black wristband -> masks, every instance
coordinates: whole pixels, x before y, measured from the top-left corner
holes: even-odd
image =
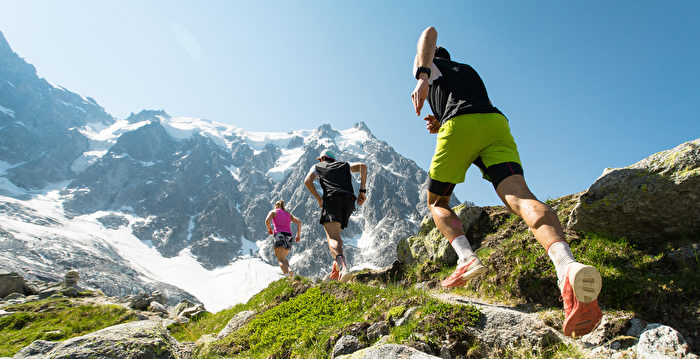
[[[367,192],[366,189],[360,189],[359,192],[362,193],[366,193]]]
[[[422,67],[417,67],[416,73],[415,74],[415,78],[418,79],[419,79],[419,75],[422,73],[426,73],[429,79],[431,75],[431,69],[428,67],[424,67],[420,66]]]

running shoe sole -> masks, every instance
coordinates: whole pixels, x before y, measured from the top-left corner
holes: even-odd
[[[569,274],[567,278],[572,289],[575,298],[575,302],[571,311],[565,321],[563,327],[563,331],[566,336],[579,337],[589,333],[595,329],[599,324],[602,317],[602,312],[599,307],[597,301],[597,297],[602,287],[602,279],[598,271],[594,267],[580,264],[581,263],[573,263],[574,267],[569,269]]]
[[[346,269],[342,271],[341,271],[339,275],[339,279],[338,279],[341,283],[345,283],[351,279],[352,279],[353,275],[353,274]]]
[[[459,279],[451,283],[446,283],[447,279],[441,282],[441,286],[444,288],[449,288],[460,287],[465,285],[471,280],[486,273],[487,272],[487,268],[481,264],[477,263],[473,265],[473,267],[461,275]]]

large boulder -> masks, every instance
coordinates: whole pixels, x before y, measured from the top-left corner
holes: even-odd
[[[659,359],[666,358],[698,358],[698,356],[692,353],[688,345],[682,335],[673,328],[661,324],[655,323],[647,326],[639,338],[639,342],[635,345],[635,350],[639,358]]]
[[[672,149],[657,153],[628,167],[607,169],[580,198],[569,219],[568,227],[574,231],[592,232],[628,238],[638,243],[657,248],[661,245],[666,245],[668,241],[681,240],[700,236],[700,221],[698,217],[700,208],[700,138],[683,144]]]
[[[458,258],[456,253],[448,241],[441,233],[436,226],[432,216],[428,215],[423,220],[418,235],[407,238],[401,239],[397,246],[397,257],[400,262],[406,264],[419,263],[429,259],[449,265],[455,264]],[[453,208],[462,224],[465,233],[469,230],[484,213],[484,208],[467,204],[463,204]]]
[[[39,340],[20,350],[14,357],[15,359],[66,358],[132,358],[171,359],[177,358],[178,343],[160,323],[153,321],[139,321],[109,327],[83,336],[73,338],[60,342],[50,342]]]
[[[14,271],[9,273],[0,273],[0,298],[3,298],[7,296],[12,293],[19,293],[24,294],[24,290],[25,284],[24,278]]]

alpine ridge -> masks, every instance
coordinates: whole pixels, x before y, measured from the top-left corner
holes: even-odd
[[[329,272],[331,260],[322,227],[317,223],[320,211],[316,202],[304,187],[303,180],[321,150],[331,148],[343,162],[364,161],[368,167],[368,201],[357,208],[343,234],[347,257],[355,268],[380,268],[395,261],[397,241],[418,229],[421,218],[428,212],[424,203],[427,175],[415,162],[397,154],[389,144],[376,138],[362,121],[347,129],[336,129],[325,123],[316,129],[285,132],[251,132],[238,127],[201,119],[169,116],[165,111],[144,110],[120,120],[110,115],[91,98],[78,95],[38,77],[35,68],[14,53],[0,33],[0,210],[3,253],[2,269],[18,271],[32,279],[55,268],[57,273],[76,267],[91,267],[95,273],[109,273],[119,280],[98,279],[99,275],[86,276],[85,282],[112,295],[132,293],[155,286],[162,291],[174,291],[176,285],[201,299],[208,294],[206,288],[193,289],[190,285],[202,278],[173,279],[175,270],[165,273],[164,265],[175,266],[183,261],[211,273],[244,261],[261,273],[254,286],[258,291],[278,275],[271,242],[263,221],[275,200],[284,199],[288,210],[303,221],[302,241],[294,244],[289,260],[295,273],[318,278]]]

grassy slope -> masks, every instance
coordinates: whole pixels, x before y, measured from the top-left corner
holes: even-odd
[[[59,299],[47,299],[35,302],[9,306],[2,309],[16,313],[0,318],[0,356],[12,356],[20,349],[36,340],[59,341],[90,333],[106,327],[135,320],[136,316],[128,309],[115,305],[80,305],[68,299],[63,298]]]
[[[474,307],[457,306],[436,302],[425,291],[412,289],[415,283],[426,281],[436,282],[449,274],[453,267],[428,261],[408,267],[397,265],[377,276],[366,271],[355,276],[362,282],[349,284],[312,282],[304,278],[280,279],[246,302],[215,314],[205,314],[184,325],[174,324],[169,329],[179,341],[196,341],[204,336],[218,333],[235,314],[244,310],[254,310],[257,314],[251,322],[235,334],[217,341],[196,344],[193,358],[241,357],[246,358],[327,358],[334,344],[342,335],[352,334],[368,345],[373,341],[365,336],[369,325],[381,321],[391,322],[402,316],[408,308],[417,307],[416,312],[406,324],[391,328],[391,342],[410,344],[419,341],[425,343],[436,353],[446,337],[457,338],[459,353],[469,353],[468,357],[553,358],[582,358],[584,354],[575,346],[560,345],[548,348],[511,348],[489,353],[462,329],[475,323],[480,314]],[[625,240],[590,234],[566,233],[577,260],[597,266],[603,276],[604,286],[599,300],[605,312],[630,311],[644,319],[669,324],[686,335],[698,324],[700,289],[700,265],[697,259],[678,264],[660,253],[636,246]],[[505,302],[531,310],[542,310],[544,319],[553,327],[561,327],[563,315],[553,268],[544,250],[538,245],[521,220],[501,207],[488,207],[485,214],[467,233],[490,272],[474,281],[467,288],[455,289],[452,293],[480,297],[486,300]],[[50,300],[13,307],[27,312],[0,319],[0,336],[12,339],[0,344],[0,355],[9,355],[35,339],[61,340],[129,320],[129,313],[118,307],[77,307],[66,300]],[[565,224],[577,198],[573,195],[547,202],[558,212],[561,221]]]

